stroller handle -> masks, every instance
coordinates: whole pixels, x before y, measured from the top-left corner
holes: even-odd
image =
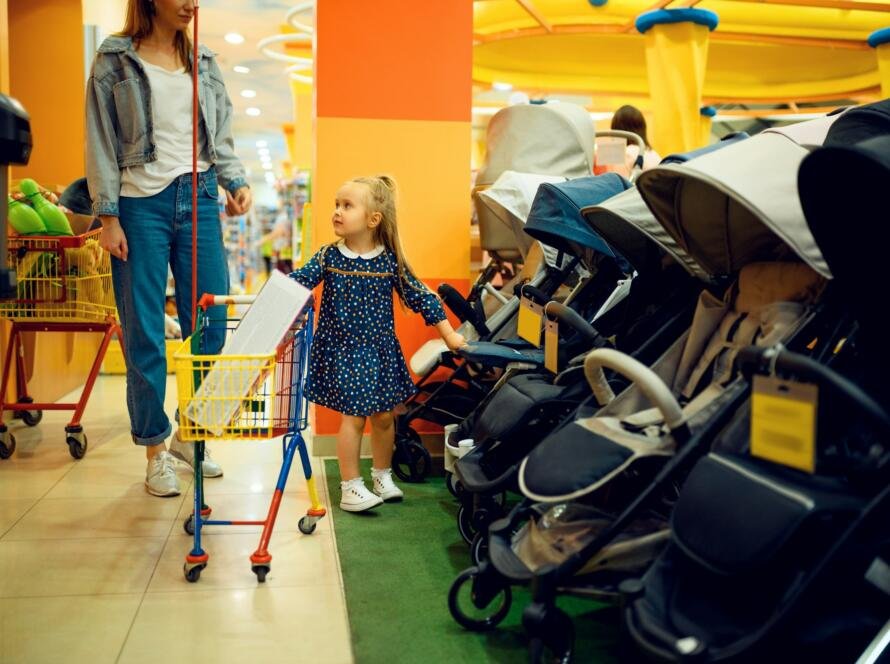
[[[656,373],[637,360],[617,350],[600,348],[590,352],[585,359],[584,365],[585,375],[599,405],[604,406],[611,402],[616,396],[609,385],[603,369],[608,368],[630,379],[643,393],[646,397],[661,413],[666,424],[672,432],[684,426],[684,415],[681,407],[669,388]]]
[[[558,321],[567,325],[583,336],[591,345],[599,347],[607,344],[604,338],[598,333],[596,329],[574,310],[559,302],[551,301],[545,307],[545,314],[549,317],[556,318]]]

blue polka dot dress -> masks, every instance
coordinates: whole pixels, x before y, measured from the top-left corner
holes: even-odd
[[[301,268],[289,275],[310,290],[324,282],[318,326],[311,349],[307,397],[310,401],[347,415],[363,416],[390,411],[417,391],[409,373],[395,333],[393,310],[393,290],[402,293],[408,308],[422,315],[427,325],[433,325],[447,318],[439,299],[411,274],[401,281],[397,275],[395,255],[381,247],[360,256],[341,243],[324,247]]]

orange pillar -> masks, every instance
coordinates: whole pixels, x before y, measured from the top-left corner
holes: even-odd
[[[419,278],[434,290],[444,280],[467,292],[469,267],[472,23],[472,0],[438,0],[408,4],[402,0],[316,2],[315,84],[312,251],[334,239],[330,217],[337,188],[350,177],[386,173],[395,177],[399,186],[399,229],[405,251]],[[404,314],[396,304],[396,327],[406,358],[437,333],[416,314]],[[327,412],[316,413],[316,433],[334,433],[338,419]]]
[[[84,175],[84,114],[85,94],[82,8],[80,0],[65,0],[49,3],[34,2],[30,0],[8,0],[10,92],[29,111],[34,142],[33,151],[28,166],[12,168],[12,179],[31,177],[47,187],[64,186]]]

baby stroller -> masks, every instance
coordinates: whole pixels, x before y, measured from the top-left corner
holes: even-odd
[[[644,362],[653,362],[689,324],[698,288],[675,262],[663,263],[663,252],[635,227],[633,220],[609,215],[613,233],[608,245],[599,234],[596,218],[583,217],[580,207],[588,211],[577,191],[584,179],[561,184],[541,186],[526,230],[530,235],[581,257],[583,265],[592,267],[607,260],[621,266],[622,279],[614,289],[604,280],[600,291],[590,302],[589,333],[564,356],[561,373],[531,372],[510,380],[452,434],[452,443],[465,437],[474,439],[478,445],[455,464],[462,505],[458,512],[458,529],[471,546],[474,561],[479,561],[487,544],[486,530],[489,523],[501,515],[498,498],[503,491],[517,491],[516,474],[521,461],[537,443],[590,394],[583,375],[583,353],[595,347],[626,347]],[[548,313],[558,318],[565,317],[560,306],[548,305]],[[605,207],[635,191],[630,189],[600,204]],[[569,209],[569,200],[582,201],[582,205]],[[683,253],[678,247],[669,245],[674,253]]]
[[[522,616],[536,662],[549,650],[566,662],[572,655],[573,629],[569,618],[554,605],[556,595],[567,590],[601,599],[616,599],[619,582],[643,570],[665,544],[668,534],[667,516],[689,463],[705,452],[715,436],[741,404],[748,386],[734,367],[735,355],[749,344],[768,346],[780,341],[796,347],[806,344],[828,270],[797,207],[787,205],[789,194],[796,201],[794,175],[805,150],[787,134],[760,135],[681,165],[666,165],[643,174],[637,186],[661,226],[698,266],[694,272],[708,276],[709,288],[702,293],[691,328],[650,368],[612,349],[594,349],[584,362],[598,412],[582,405],[576,418],[556,431],[532,451],[519,468],[519,487],[528,500],[490,528],[489,560],[460,574],[452,587],[448,603],[456,620],[470,629],[488,629],[504,618],[510,601],[509,584],[531,584],[534,600]],[[606,368],[628,377],[633,385],[616,398],[603,373]],[[462,585],[471,584],[473,606],[489,610],[483,619],[467,615],[460,603]],[[782,167],[765,175],[758,166],[765,161]],[[530,501],[546,503],[533,510]],[[572,524],[580,515],[586,523]]]
[[[841,144],[813,152],[800,166],[800,194],[809,223],[835,277],[833,285],[854,322],[827,366],[783,349],[750,349],[741,358],[746,372],[795,391],[805,382],[818,388],[812,439],[804,464],[773,457],[737,442],[765,429],[745,415],[737,433],[694,467],[676,505],[669,545],[640,581],[624,582],[622,620],[634,646],[651,660],[712,662],[794,659],[811,662],[854,662],[886,661],[890,629],[890,585],[887,581],[890,541],[886,528],[890,512],[890,394],[885,383],[890,359],[885,345],[883,316],[861,285],[883,280],[883,254],[888,238],[886,228],[873,222],[885,212],[884,192],[890,183],[890,135],[877,136],[851,146],[848,133],[856,123],[867,121],[873,107],[848,111],[829,132]],[[854,195],[837,197],[838,187]]]
[[[690,324],[699,287],[680,265],[704,280],[708,277],[660,226],[634,187],[599,204],[584,207],[582,195],[585,179],[559,184],[541,184],[526,231],[529,236],[582,258],[582,265],[594,266],[612,256],[626,276],[603,304],[602,295],[593,301],[599,309],[593,317],[597,327],[586,335],[590,343],[582,350],[600,347],[616,347],[648,365],[656,360]],[[462,504],[457,516],[459,532],[470,545],[473,561],[479,563],[487,547],[487,525],[502,514],[503,492],[517,490],[515,478],[519,463],[540,440],[589,395],[579,359],[554,378],[548,373],[533,372],[516,378],[494,394],[490,406],[485,402],[452,433],[452,446],[469,437],[479,444],[458,463],[462,479],[452,485]],[[748,137],[740,134],[724,142],[684,155],[673,155],[664,161],[679,164]],[[617,388],[623,384],[621,376],[615,378]]]
[[[586,176],[592,173],[595,142],[595,130],[589,113],[582,107],[572,103],[516,105],[502,109],[491,118],[487,129],[485,162],[478,172],[472,196],[479,227],[480,245],[491,257],[491,264],[486,267],[480,280],[485,281],[498,274],[504,275],[507,282],[516,271],[515,266],[522,258],[515,234],[481,198],[480,193],[495,183],[506,170],[570,178]]]
[[[493,317],[497,317],[499,324],[486,340],[472,341],[456,355],[442,350],[433,365],[423,367],[427,372],[418,384],[419,393],[406,403],[407,411],[398,418],[393,469],[400,478],[411,481],[421,481],[431,466],[429,455],[411,425],[414,420],[421,419],[443,425],[459,422],[465,418],[490,394],[515,372],[544,368],[544,352],[524,340],[505,336],[510,331],[515,331],[519,301],[517,297],[511,307],[503,306]],[[537,286],[521,285],[522,293],[543,306],[548,303],[560,284],[567,283],[574,287],[565,301],[575,307],[587,302],[595,302],[597,308],[616,287],[616,282],[625,275],[614,253],[599,239],[602,252],[608,252],[608,259],[588,265],[583,277],[579,277],[576,267],[581,259],[562,248],[548,248],[547,252],[559,269],[549,267],[543,280]],[[611,174],[594,182],[593,177],[576,180],[572,186],[586,203],[599,202],[625,189],[629,185],[619,175]],[[586,332],[583,326],[566,340],[567,348],[577,344]],[[445,366],[450,372],[446,378],[440,380],[434,371]],[[581,317],[590,320],[596,312],[581,309]],[[570,325],[583,321],[573,318],[565,321]],[[573,353],[580,352],[589,346],[583,345]],[[551,214],[546,223],[555,223]]]

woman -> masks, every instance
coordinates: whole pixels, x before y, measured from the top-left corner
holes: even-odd
[[[657,166],[661,159],[657,152],[651,148],[648,140],[646,122],[644,116],[635,106],[626,105],[619,108],[613,116],[611,123],[611,129],[632,132],[641,137],[645,146],[642,170],[645,171]],[[611,171],[616,172],[627,178],[631,173],[635,162],[639,154],[639,147],[635,144],[628,144],[625,157],[625,164],[618,166],[607,166],[602,170],[606,172]]]
[[[192,253],[192,48],[188,30],[194,11],[193,0],[128,0],[126,24],[122,32],[105,40],[96,55],[87,88],[87,176],[94,212],[102,222],[100,243],[112,256],[112,278],[123,331],[127,368],[127,402],[134,443],[145,447],[148,462],[145,484],[150,495],[169,496],[180,494],[174,457],[193,465],[194,444],[181,442],[174,433],[168,453],[165,442],[173,430],[164,409],[166,366],[164,343],[164,306],[168,263],[176,282],[176,303],[184,337],[191,333]],[[252,203],[243,168],[235,155],[231,130],[232,106],[212,52],[200,46],[198,57],[199,90],[198,223],[198,293],[228,293],[228,273],[217,204],[218,182],[226,190],[228,214],[244,214]],[[222,476],[222,468],[206,455],[202,468],[206,478]],[[224,318],[224,311],[210,311],[210,318]],[[217,337],[212,343],[218,352],[223,339]]]

